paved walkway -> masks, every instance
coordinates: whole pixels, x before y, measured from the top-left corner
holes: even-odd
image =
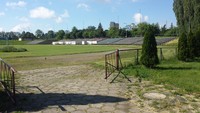
[[[19,111],[26,112],[49,113],[155,113],[153,112],[171,113],[172,112],[177,113],[181,112],[192,113],[200,112],[200,98],[190,95],[181,96],[175,94],[176,90],[168,90],[162,85],[156,85],[144,80],[141,85],[137,82],[133,80],[136,80],[132,78],[130,79],[134,82],[130,83],[125,79],[120,79],[121,82],[111,83],[113,84],[108,83],[112,80],[105,81],[104,76],[104,70],[94,68],[88,65],[75,65],[71,66],[52,68],[23,71],[19,71],[20,77],[17,81],[19,84],[17,87],[17,106],[10,110],[9,112],[14,112]],[[161,93],[167,96],[165,99],[155,99],[155,96],[146,98],[142,95],[156,94]]]
[[[104,79],[104,71],[102,70],[95,69],[87,65],[79,65],[75,66],[71,66],[55,68],[47,69],[41,69],[29,71],[22,71],[18,72],[23,76],[19,80],[20,86],[18,86],[18,94],[17,96],[18,100],[18,104],[17,108],[13,111],[35,112],[50,113],[64,112],[69,113],[129,113],[133,113],[144,112],[144,110],[135,107],[134,103],[131,103],[129,99],[124,96],[127,89],[125,83],[115,83],[111,84]]]

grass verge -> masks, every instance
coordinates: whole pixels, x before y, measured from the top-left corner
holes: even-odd
[[[169,60],[165,60],[160,63],[157,67],[153,69],[149,69],[145,67],[140,65],[128,66],[125,70],[126,74],[132,76],[133,76],[137,75],[137,71],[144,79],[154,81],[154,83],[159,84],[163,84],[169,86],[166,88],[170,88],[173,89],[174,87],[179,88],[179,93],[195,93],[199,94],[200,92],[200,63],[198,62],[182,62],[175,59],[171,59]]]

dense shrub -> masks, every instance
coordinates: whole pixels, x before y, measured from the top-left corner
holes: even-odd
[[[191,60],[195,58],[195,47],[196,49],[195,45],[196,46],[195,42],[196,44],[196,39],[191,31],[190,33],[189,31],[188,38],[188,58],[191,59]]]
[[[4,46],[6,47],[0,48],[0,52],[26,52],[28,50],[24,48],[16,48],[12,46]]]
[[[182,35],[179,37],[178,46],[178,59],[182,61],[187,61],[188,57],[188,50],[187,37],[185,33],[184,32],[180,34]]]
[[[195,36],[193,37],[195,37],[195,41],[197,41],[193,44],[195,44],[195,51],[194,49],[195,53],[194,53],[196,57],[200,57],[200,28],[199,30],[195,32]]]
[[[146,31],[144,37],[144,39],[142,47],[142,54],[141,59],[140,59],[142,64],[147,67],[150,68],[151,68],[158,64],[159,62],[158,56],[157,53],[157,45],[154,34],[151,27],[149,27]]]

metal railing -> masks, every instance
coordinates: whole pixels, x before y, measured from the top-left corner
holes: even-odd
[[[105,79],[109,78],[115,71],[117,71],[123,74],[122,71],[125,66],[131,64],[139,64],[139,60],[141,56],[142,49],[140,48],[138,49],[122,49],[114,51],[105,55]],[[160,62],[161,61],[165,59],[169,59],[173,57],[176,57],[177,53],[177,48],[158,48],[157,51]],[[169,53],[171,54],[168,54]]]
[[[15,76],[16,70],[9,65],[0,58],[0,84],[1,84],[3,88],[6,92],[10,98],[11,100],[14,104],[16,103],[15,94]]]

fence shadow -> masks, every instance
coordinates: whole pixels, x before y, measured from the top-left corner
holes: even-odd
[[[114,103],[119,102],[128,101],[128,99],[118,97],[102,95],[90,95],[79,93],[46,93],[37,87],[34,88],[36,88],[42,93],[37,94],[29,93],[21,93],[16,95],[17,101],[17,105],[8,111],[11,112],[17,111],[28,112],[32,112],[42,110],[48,107],[53,106],[57,106],[59,107],[61,111],[66,111],[68,110],[61,106],[68,105],[84,105],[102,103]]]

